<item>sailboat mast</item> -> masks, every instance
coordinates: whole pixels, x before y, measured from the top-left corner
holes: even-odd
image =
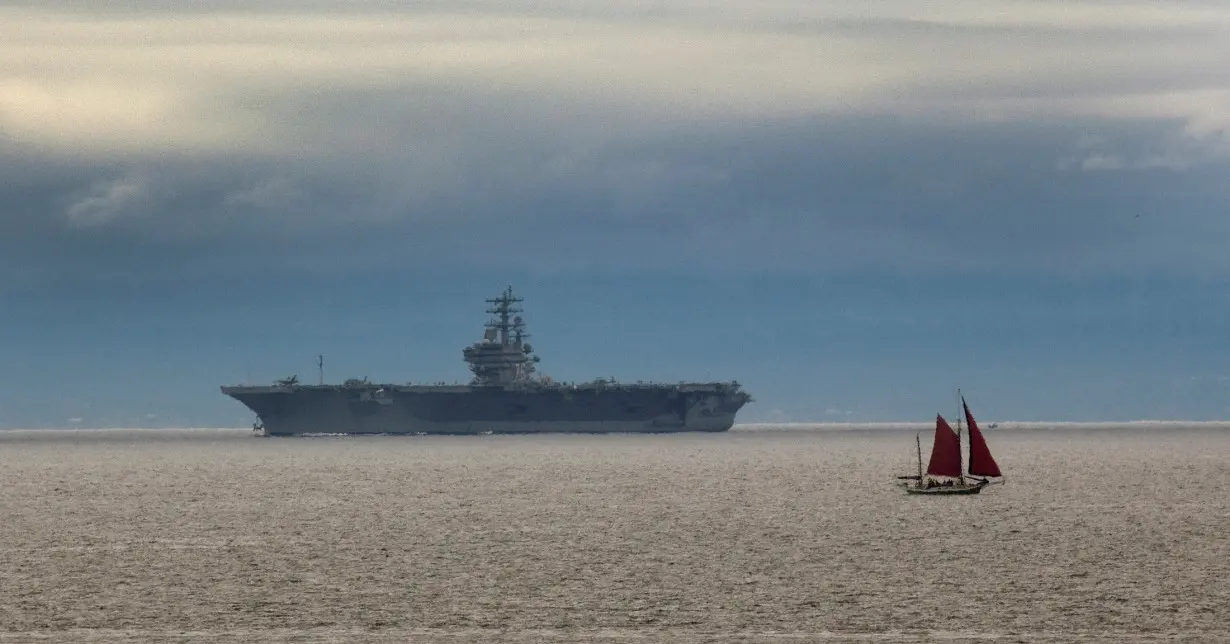
[[[959,387],[957,390],[957,410],[958,436],[959,438],[962,425],[963,416],[962,409],[962,395]]]
[[[918,480],[920,486],[922,483],[922,479],[923,471],[922,466],[920,433],[916,433],[916,442],[918,458]]]
[[[961,439],[963,415],[963,399],[960,388],[957,389],[958,406],[957,417],[958,422],[957,433],[957,442],[958,446],[957,453],[959,459],[961,456]],[[963,462],[958,468],[959,474],[958,478],[963,481],[963,471],[966,465]],[[960,459],[963,461],[966,459]]]

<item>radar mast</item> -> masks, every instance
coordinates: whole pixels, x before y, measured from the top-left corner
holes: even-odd
[[[524,321],[520,315],[522,309],[516,305],[524,300],[515,296],[510,285],[500,296],[484,300],[490,305],[486,312],[492,316],[485,326],[483,340],[463,349],[463,356],[474,376],[472,384],[478,386],[501,386],[530,380],[535,370],[534,363],[538,362],[538,357],[532,354],[532,348],[525,340],[529,338]]]

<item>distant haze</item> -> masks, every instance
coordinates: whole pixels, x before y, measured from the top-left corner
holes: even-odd
[[[413,3],[373,2],[9,2],[0,12],[0,427],[243,426],[253,419],[217,385],[291,375],[316,382],[315,355],[324,353],[328,380],[465,381],[461,347],[481,337],[484,302],[510,283],[527,298],[525,315],[545,373],[559,380],[740,380],[756,398],[739,421],[926,421],[952,409],[960,386],[981,418],[1024,420],[1223,419],[1230,409],[1230,5],[1212,2],[778,2],[474,1]]]

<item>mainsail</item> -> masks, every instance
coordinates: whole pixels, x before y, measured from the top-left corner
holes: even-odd
[[[962,405],[969,432],[969,474],[976,476],[998,477],[1002,476],[1001,472],[988,447],[968,407],[962,397]]]
[[[942,416],[937,414],[935,436],[931,456],[926,471],[927,475],[959,478],[962,473],[960,446],[958,437]]]

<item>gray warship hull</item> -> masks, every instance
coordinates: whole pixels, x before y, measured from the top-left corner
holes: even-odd
[[[340,434],[440,434],[623,433],[721,432],[732,428],[737,411],[751,399],[735,385],[719,382],[672,385],[556,385],[533,388],[488,386],[361,385],[357,386],[223,386],[221,392],[236,399],[257,414],[265,435]]]
[[[256,412],[265,435],[325,434],[375,434],[590,433],[660,433],[690,431],[724,432],[733,426],[736,412],[752,399],[736,382],[622,384],[601,378],[585,384],[558,383],[537,374],[538,355],[534,355],[518,303],[510,285],[499,297],[487,299],[491,316],[481,340],[462,348],[462,355],[474,377],[468,385],[383,385],[351,378],[338,385],[324,384],[323,356],[318,357],[321,385],[302,385],[294,375],[269,386],[223,386],[221,391]]]

